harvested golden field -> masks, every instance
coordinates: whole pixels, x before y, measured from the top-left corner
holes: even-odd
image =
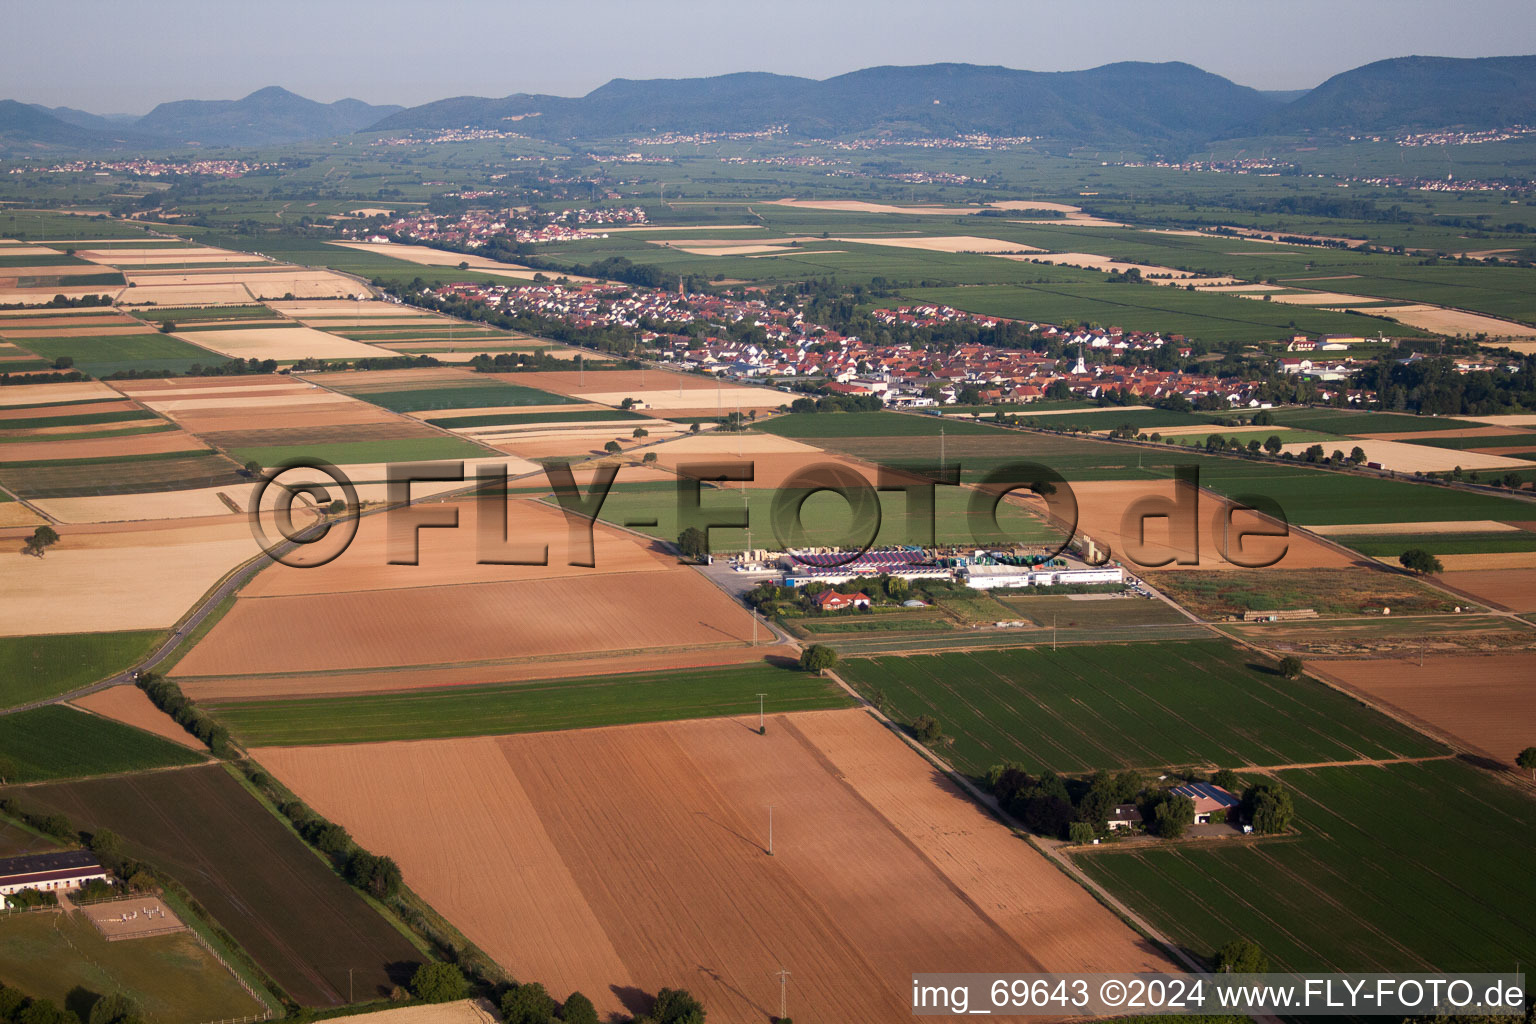
[[[281,328],[257,327],[191,332],[175,332],[173,336],[233,358],[290,361],[306,358],[349,359],[391,356],[388,351],[311,328],[286,326]]]
[[[1167,970],[1166,961],[1040,855],[979,811],[896,737],[859,710],[776,716],[761,737],[740,720],[711,720],[496,738],[257,750],[255,756],[317,810],[347,827],[362,844],[396,858],[413,887],[515,976],[541,979],[557,998],[581,989],[605,1012],[643,1012],[645,996],[665,986],[687,987],[722,1020],[762,1020],[777,1010],[777,968],[791,969],[796,1013],[814,1021],[906,1021],[912,970],[964,970],[1004,961],[1016,970]],[[775,804],[773,857],[766,854],[766,804]],[[464,878],[495,878],[496,886],[467,886]],[[429,802],[417,798],[424,785],[440,796]]]
[[[70,524],[125,522],[216,517],[235,514],[235,510],[247,508],[254,483],[183,490],[65,498],[40,498],[33,501],[38,508],[61,523]]]
[[[110,687],[71,701],[72,705],[99,716],[117,721],[152,733],[189,749],[206,752],[206,746],[154,705],[138,686],[125,684]]]
[[[116,458],[139,455],[206,450],[207,446],[192,435],[180,430],[172,429],[121,437],[105,437],[70,441],[66,435],[57,440],[45,440],[9,443],[0,448],[0,458],[7,462],[19,462],[72,459]]]
[[[1046,251],[1037,247],[1019,243],[978,236],[959,235],[955,236],[941,236],[835,237],[833,241],[900,248],[910,248],[943,253],[974,253],[987,254],[1010,253],[1038,253]]]
[[[177,676],[346,671],[390,667],[512,662],[517,660],[748,643],[752,633],[750,616],[691,568],[475,584],[432,585],[372,592],[346,592],[315,595],[243,598],[178,665]]]
[[[482,999],[466,999],[453,1002],[410,1006],[377,1011],[353,1016],[349,1020],[349,1024],[496,1024],[497,1020],[490,1003]]]
[[[28,530],[0,530],[0,636],[165,628],[171,625],[228,571],[259,552],[243,517],[227,516],[218,521],[192,520],[141,524],[60,528],[61,541],[40,558],[19,553]]]
[[[1341,439],[1324,445],[1325,450],[1347,450],[1357,445],[1364,450],[1368,461],[1379,464],[1384,468],[1403,473],[1449,471],[1460,465],[1463,469],[1529,468],[1529,461],[1502,456],[1388,440],[1360,440]],[[1303,455],[1315,442],[1295,442],[1282,446],[1282,452],[1297,456]]]
[[[1517,753],[1531,744],[1536,731],[1536,651],[1474,656],[1435,656],[1403,658],[1371,660],[1310,661],[1308,668],[1395,709],[1436,731],[1512,767]]]
[[[1133,568],[1147,567],[1176,554],[1166,518],[1150,518],[1145,521],[1145,545],[1138,537],[1125,535],[1125,518],[1134,503],[1143,498],[1164,497],[1171,500],[1176,493],[1173,481],[1071,481],[1079,510],[1078,533],[1091,538],[1097,545],[1109,544],[1113,557]],[[1361,564],[1362,559],[1326,546],[1309,536],[1294,530],[1285,538],[1253,537],[1243,542],[1242,552],[1233,552],[1247,562],[1267,561],[1283,549],[1285,555],[1273,565],[1275,569],[1335,568]],[[1231,503],[1209,492],[1201,491],[1198,498],[1199,546],[1197,566],[1166,565],[1167,569],[1241,569],[1225,558],[1220,549]],[[1255,530],[1274,529],[1274,524],[1264,525],[1254,513],[1238,512],[1232,519],[1233,546],[1238,545],[1237,534],[1243,529]]]
[[[1520,527],[1497,521],[1487,520],[1467,520],[1463,521],[1442,521],[1374,524],[1338,524],[1308,528],[1317,533],[1332,536],[1409,533],[1424,534],[1477,532],[1518,532]]]

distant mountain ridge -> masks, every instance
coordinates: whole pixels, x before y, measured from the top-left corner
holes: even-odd
[[[869,68],[822,81],[763,73],[744,73],[699,79],[614,80],[578,99],[518,94],[499,99],[460,97],[404,110],[370,127],[379,131],[460,127],[507,127],[508,118],[521,117],[516,130],[543,137],[600,137],[659,131],[744,131],[786,124],[795,135],[836,135],[885,130],[945,135],[957,132],[1126,140],[1204,137],[1254,122],[1272,113],[1276,104],[1258,92],[1186,64],[1119,63],[1079,72],[1036,72],[961,64]]]
[[[1536,124],[1536,56],[1477,58],[1450,58],[1412,56],[1379,61],[1334,76],[1304,96],[1275,112],[1266,122],[1266,127],[1278,130],[1431,130],[1450,127],[1491,128]]]
[[[783,125],[798,137],[863,135],[946,136],[962,133],[1043,137],[1054,141],[1175,146],[1255,135],[1502,127],[1536,123],[1536,57],[1445,58],[1413,56],[1380,61],[1336,75],[1313,90],[1263,93],[1184,63],[1116,63],[1076,72],[1037,72],[964,64],[873,67],[823,80],[756,72],[691,79],[612,80],[581,98],[521,93],[499,98],[460,96],[407,108],[348,99],[322,104],[273,85],[238,100],[186,100],[164,103],[139,118],[0,100],[0,151],[170,149],[188,145],[256,147],[348,135],[360,131],[438,130],[467,127],[508,129],[547,139],[621,138],[661,131],[704,132],[752,131]]]
[[[185,143],[194,142],[205,145],[258,146],[350,134],[403,109],[397,105],[373,106],[354,99],[343,99],[330,104],[320,104],[273,85],[257,91],[239,100],[183,100],[160,104],[132,125],[135,130]]]

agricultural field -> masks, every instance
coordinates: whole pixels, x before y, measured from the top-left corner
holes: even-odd
[[[837,668],[867,698],[884,704],[906,723],[926,714],[938,719],[949,739],[942,752],[959,769],[979,777],[993,765],[1016,760],[1033,772],[1045,768],[1072,774],[1130,767],[1152,769],[1181,765],[1234,767],[1436,755],[1445,749],[1316,682],[1288,680],[1241,649],[1215,640],[1093,645],[848,659]]]
[[[821,1020],[894,1019],[906,1013],[905,979],[915,959],[949,970],[999,957],[1036,969],[1151,968],[1166,961],[1057,869],[975,808],[897,738],[860,710],[773,715],[763,736],[740,718],[503,737],[257,749],[256,758],[299,795],[369,846],[396,857],[412,885],[515,977],[539,978],[558,999],[577,989],[590,995],[601,1012],[639,1012],[632,1000],[665,986],[686,986],[722,1019],[756,1019],[777,995],[775,950],[796,950],[796,1012]],[[503,883],[481,889],[460,884],[465,869]],[[775,804],[773,856],[768,856],[764,804]],[[424,804],[412,795],[427,779],[444,797]],[[689,906],[658,925],[656,906]],[[899,901],[870,898],[876,887],[903,894]]]
[[[110,676],[137,663],[150,653],[165,636],[158,630],[31,636],[0,637],[0,707],[9,707],[50,698]]]
[[[1243,612],[1312,609],[1322,616],[1449,614],[1459,607],[1456,599],[1404,575],[1380,571],[1314,569],[1303,572],[1276,573],[1268,570],[1234,571],[1211,574],[1147,572],[1147,581],[1208,622],[1240,616]]]
[[[205,757],[149,733],[60,705],[51,705],[0,716],[0,751],[10,764],[5,781],[14,783],[90,777],[198,764]]]
[[[172,1024],[197,1024],[264,1013],[265,1006],[246,992],[232,974],[187,931],[118,941],[107,940],[80,910],[66,913],[31,913],[0,917],[0,983],[86,1016],[91,1005],[105,995],[126,994],[148,1019]]]
[[[1482,970],[1525,962],[1536,952],[1536,934],[1521,909],[1536,898],[1536,881],[1520,867],[1536,813],[1529,795],[1455,759],[1420,763],[1279,771],[1273,776],[1293,794],[1297,808],[1296,837],[1261,841],[1108,848],[1075,858],[1078,866],[1185,947],[1205,956],[1239,933],[1257,942],[1279,970]],[[1436,822],[1431,838],[1422,827],[1424,821]]]
[[[243,744],[254,747],[370,742],[555,731],[644,722],[724,717],[756,720],[758,693],[766,694],[766,709],[775,713],[848,706],[850,699],[830,681],[787,667],[759,662],[728,668],[567,679],[332,698],[216,702],[209,707]]]
[[[66,815],[78,828],[109,828],[123,838],[128,850],[175,877],[285,992],[304,1007],[332,1007],[346,1004],[350,970],[355,994],[369,1000],[386,997],[394,986],[404,983],[424,956],[220,765],[28,788],[26,805]]]

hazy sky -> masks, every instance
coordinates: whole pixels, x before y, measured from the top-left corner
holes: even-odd
[[[1183,60],[1259,89],[1309,88],[1337,72],[1378,59],[1411,54],[1478,56],[1536,53],[1536,3],[1531,0],[713,0],[540,0],[164,0],[139,6],[100,0],[6,0],[0,11],[9,41],[0,60],[0,97],[106,112],[142,113],[164,100],[236,98],[273,83],[323,102],[350,96],[376,103],[414,104],[454,95],[502,96],[519,91],[580,95],[612,78],[691,77],[754,69],[822,78],[873,65],[957,61],[1045,71],[1078,69],[1120,60]]]

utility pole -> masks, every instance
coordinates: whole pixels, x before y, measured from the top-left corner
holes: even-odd
[[[1053,613],[1052,638],[1052,649],[1054,653],[1057,649],[1057,614]]]
[[[768,837],[767,854],[774,857],[773,840],[773,815],[774,805],[767,805],[768,815]]]
[[[348,1000],[349,1004],[353,1002],[353,967],[348,967],[349,983],[349,998]]]
[[[764,702],[766,694],[762,693],[758,693],[760,708],[760,718],[759,731],[760,735],[765,735],[765,721]]]
[[[781,994],[781,1004],[778,1020],[788,1020],[787,1009],[787,978],[791,975],[789,971],[781,968],[777,973],[780,980]]]
[[[945,440],[944,427],[941,423],[940,432],[941,451],[940,466],[941,472],[945,467]]]

